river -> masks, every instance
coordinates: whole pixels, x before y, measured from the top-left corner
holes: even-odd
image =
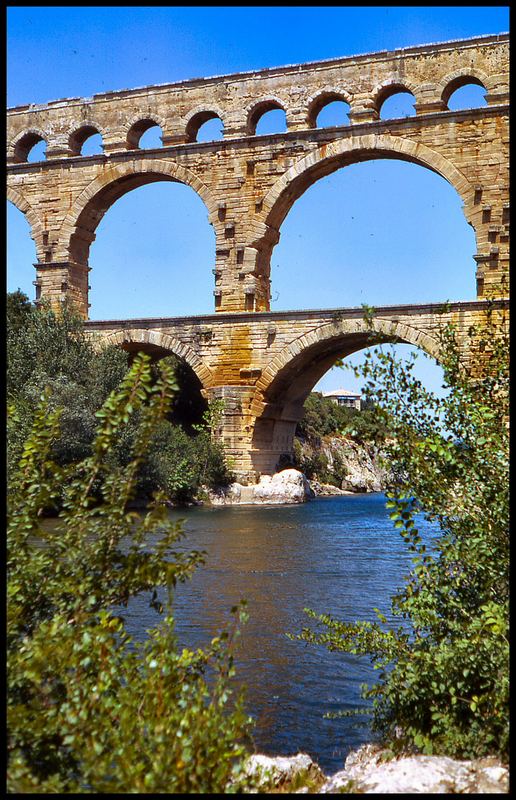
[[[187,583],[178,586],[174,605],[180,646],[197,647],[205,645],[231,620],[230,607],[244,597],[248,603],[249,620],[243,628],[236,659],[238,681],[246,686],[247,710],[257,722],[253,736],[257,751],[271,755],[284,755],[307,752],[327,773],[341,768],[348,751],[372,739],[366,717],[324,719],[323,714],[364,705],[359,693],[361,683],[374,682],[376,675],[367,658],[328,652],[325,648],[287,639],[286,632],[298,633],[308,620],[302,609],[306,607],[347,620],[374,619],[374,605],[389,616],[391,595],[401,583],[411,563],[406,546],[388,518],[383,493],[317,498],[305,504],[290,506],[255,506],[203,507],[170,512],[172,519],[185,519],[185,548],[206,550],[207,560]],[[124,614],[129,630],[139,637],[158,621],[155,612],[148,608],[148,599],[136,598]]]

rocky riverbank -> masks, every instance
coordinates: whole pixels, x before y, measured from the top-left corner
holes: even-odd
[[[295,469],[286,469],[272,476],[266,475],[262,476],[256,485],[245,486],[239,483],[233,483],[226,487],[220,487],[215,490],[208,490],[208,501],[214,505],[232,505],[249,504],[253,505],[274,504],[285,504],[302,503],[314,496],[309,482],[303,473]]]
[[[493,757],[462,761],[442,756],[409,755],[389,759],[389,753],[376,745],[368,744],[349,754],[345,762],[344,769],[331,776],[326,776],[310,756],[301,753],[291,757],[270,757],[262,755],[252,755],[247,763],[247,773],[259,780],[259,788],[253,793],[339,793],[409,794],[414,793],[509,793],[509,770],[497,759]]]
[[[309,480],[301,470],[292,468],[283,470],[273,475],[262,475],[257,484],[246,486],[237,482],[206,492],[208,502],[214,505],[271,504],[280,504],[303,503],[315,496],[335,495],[382,491],[386,484],[387,472],[382,461],[382,453],[373,445],[360,443],[344,437],[327,437],[320,445],[318,453],[325,467],[323,476],[332,476],[332,482],[321,480],[316,472]],[[313,455],[313,445],[306,443],[297,448],[301,463],[309,463]]]
[[[385,466],[381,449],[371,442],[360,442],[348,436],[336,435],[328,435],[320,438],[315,445],[313,441],[296,439],[296,458],[301,468],[305,465],[315,466],[315,474],[308,472],[312,484],[332,485],[345,491],[356,492],[375,492],[384,490],[388,475],[388,471]],[[322,493],[334,493],[326,491]]]

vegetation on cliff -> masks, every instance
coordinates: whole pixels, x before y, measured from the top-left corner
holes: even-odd
[[[508,617],[509,605],[508,342],[493,311],[484,327],[470,330],[471,361],[468,367],[463,362],[453,326],[441,333],[441,360],[448,392],[443,398],[429,393],[412,374],[413,362],[401,362],[391,353],[376,349],[377,361],[369,358],[359,372],[367,381],[365,391],[390,434],[385,446],[394,467],[388,505],[391,517],[413,555],[413,566],[407,581],[392,598],[392,614],[400,620],[397,626],[377,612],[377,621],[349,622],[307,610],[317,627],[305,629],[297,638],[326,646],[331,650],[369,656],[379,672],[378,683],[363,691],[373,704],[373,726],[394,750],[410,749],[465,758],[493,754],[508,758]],[[422,541],[418,528],[419,515],[436,524],[438,534],[432,543]]]
[[[374,413],[370,403],[365,402],[362,410],[340,406],[317,392],[312,392],[305,402],[303,416],[297,427],[294,443],[294,466],[299,469],[310,479],[315,479],[323,483],[341,487],[350,470],[349,458],[356,462],[356,451],[361,450],[369,462],[373,462],[384,442],[387,429],[384,420]],[[345,443],[352,445],[346,453]]]

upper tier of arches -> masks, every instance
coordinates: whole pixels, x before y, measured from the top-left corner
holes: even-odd
[[[492,77],[477,69],[466,67],[445,75],[434,85],[415,83],[411,80],[393,76],[381,81],[366,93],[352,93],[347,86],[336,84],[328,85],[305,97],[302,103],[285,89],[274,94],[256,97],[237,111],[226,109],[221,102],[197,105],[179,117],[169,118],[162,114],[148,111],[134,114],[126,120],[117,115],[115,127],[103,119],[101,107],[91,107],[90,119],[70,120],[68,130],[56,132],[54,124],[49,121],[48,128],[44,124],[18,131],[7,143],[7,158],[10,163],[26,162],[34,146],[43,141],[47,146],[47,158],[81,156],[84,142],[94,135],[101,137],[103,151],[142,150],[141,138],[149,128],[158,127],[161,135],[161,146],[193,143],[199,141],[201,128],[211,120],[218,120],[223,133],[212,138],[231,138],[261,135],[257,127],[263,115],[276,110],[284,111],[285,125],[277,133],[318,127],[319,113],[333,102],[345,103],[349,110],[349,123],[382,120],[382,106],[395,95],[412,95],[414,115],[449,111],[449,103],[455,92],[468,85],[483,87],[489,96],[482,102],[475,98],[472,107],[488,103],[490,93],[496,88],[499,76]],[[82,113],[81,107],[77,105],[77,115]]]

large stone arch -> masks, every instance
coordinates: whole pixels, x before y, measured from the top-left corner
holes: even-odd
[[[107,210],[124,194],[149,183],[166,180],[185,184],[191,187],[202,199],[208,211],[208,217],[217,234],[220,226],[217,215],[217,206],[207,186],[190,170],[176,163],[162,159],[151,159],[141,158],[130,162],[109,165],[94,179],[87,185],[76,199],[61,226],[59,234],[60,246],[57,258],[87,264],[89,248],[95,237],[95,230]]]
[[[333,363],[342,352],[350,347],[347,354],[382,341],[405,343],[418,347],[434,358],[438,360],[439,348],[437,340],[428,334],[402,321],[385,318],[373,317],[370,321],[365,319],[340,319],[336,317],[335,321],[317,328],[293,341],[280,351],[264,370],[256,384],[256,388],[263,398],[276,399],[281,385],[291,386],[294,373],[298,375],[309,363],[323,354],[333,359]]]
[[[335,362],[337,358],[346,356],[361,349],[385,342],[409,344],[418,347],[437,360],[439,353],[438,342],[434,337],[401,320],[375,317],[369,322],[364,319],[336,319],[333,322],[319,327],[291,342],[265,368],[256,384],[256,390],[250,411],[255,420],[253,432],[251,452],[255,473],[275,472],[280,455],[292,455],[294,435],[297,423],[302,417],[304,402],[315,384]]]
[[[446,158],[427,146],[404,138],[385,134],[369,134],[361,136],[352,137],[323,144],[318,150],[299,160],[276,181],[263,199],[260,222],[276,227],[281,223],[293,204],[316,180],[329,174],[344,166],[376,158],[396,158],[414,163],[432,170],[447,180],[456,190],[466,205],[472,197],[474,192],[465,175]]]
[[[318,180],[345,166],[378,158],[400,159],[427,168],[444,178],[457,192],[462,200],[466,220],[475,230],[474,188],[463,173],[445,157],[426,145],[398,136],[387,134],[355,135],[320,145],[317,150],[298,160],[276,181],[263,197],[259,214],[250,226],[247,247],[255,250],[256,273],[262,276],[268,291],[272,250],[279,240],[279,228],[295,202],[306,190]]]
[[[154,330],[134,328],[128,328],[123,330],[112,332],[104,336],[96,334],[96,343],[101,347],[112,345],[126,348],[132,345],[141,345],[141,350],[154,352],[165,351],[182,359],[189,365],[199,380],[204,390],[214,385],[213,373],[200,356],[195,353],[190,346],[181,341],[176,337]],[[132,349],[139,349],[134,347]]]

